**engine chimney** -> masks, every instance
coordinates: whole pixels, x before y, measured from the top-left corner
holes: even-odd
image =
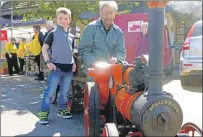
[[[167,2],[147,2],[147,3],[149,7],[149,67],[149,83],[148,92],[148,96],[149,98],[154,96],[155,95],[159,95],[164,94],[163,91],[162,87],[163,77],[163,65],[162,61],[163,57],[164,35],[164,23],[165,13],[165,9]]]

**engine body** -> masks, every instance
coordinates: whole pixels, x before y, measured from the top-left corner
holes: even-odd
[[[134,130],[141,131],[144,136],[175,136],[180,129],[182,124],[183,118],[182,110],[180,106],[172,97],[165,93],[157,95],[149,95],[147,90],[148,84],[147,78],[148,76],[148,67],[147,62],[143,62],[142,58],[137,58],[137,59],[134,65],[124,64],[116,64],[112,65],[108,64],[104,65],[98,64],[95,65],[94,69],[89,70],[89,75],[93,76],[94,79],[98,84],[100,98],[100,102],[101,108],[105,108],[114,107],[107,110],[108,115],[107,113],[106,117],[111,117],[116,121],[118,125],[129,125],[130,127],[134,127]],[[113,109],[118,113],[115,114],[111,114]],[[108,106],[113,102],[115,105]],[[109,98],[109,94],[113,97],[114,98]],[[108,122],[114,122],[112,121],[107,121]]]

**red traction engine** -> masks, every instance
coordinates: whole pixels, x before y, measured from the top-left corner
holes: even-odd
[[[158,95],[151,93],[147,90],[147,77],[148,67],[145,56],[136,59],[135,65],[131,65],[100,63],[95,64],[94,68],[88,70],[88,75],[92,77],[94,82],[87,82],[86,84],[84,96],[84,121],[85,135],[88,136],[156,136],[187,136],[190,130],[189,131],[188,126],[186,131],[184,127],[180,131],[183,119],[183,115],[182,110],[180,106],[173,98],[171,94],[164,92]],[[194,130],[197,127],[192,125]],[[198,129],[193,131],[199,131]],[[191,124],[188,125],[191,127]]]

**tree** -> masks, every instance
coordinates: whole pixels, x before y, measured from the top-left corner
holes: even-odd
[[[71,26],[73,26],[75,25],[77,21],[83,22],[84,23],[82,19],[81,21],[80,14],[87,11],[89,12],[96,13],[100,12],[99,11],[99,0],[93,1],[59,1],[61,2],[55,1],[46,1],[40,0],[42,1],[27,1],[26,4],[23,5],[24,6],[28,7],[35,6],[40,7],[33,11],[32,11],[24,13],[17,13],[23,15],[24,19],[28,20],[31,19],[36,19],[41,18],[54,20],[55,16],[55,12],[58,7],[67,7],[71,10],[72,14],[72,22]],[[139,4],[139,2],[128,2],[122,1],[124,2],[118,2],[118,5],[122,5],[122,4],[126,6],[126,9],[118,12],[121,14],[129,13],[132,6],[135,6]],[[23,4],[21,3],[23,2],[15,2],[15,5],[21,5]],[[90,21],[88,19],[88,21],[86,23]]]

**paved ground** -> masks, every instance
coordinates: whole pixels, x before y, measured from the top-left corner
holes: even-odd
[[[84,131],[83,126],[83,114],[76,114],[73,118],[69,120],[65,120],[61,118],[56,116],[57,108],[53,104],[51,107],[50,120],[50,125],[46,126],[41,125],[37,123],[38,119],[37,114],[39,110],[43,90],[45,86],[45,82],[40,82],[33,80],[33,77],[23,76],[16,76],[12,77],[1,77],[1,130],[1,136],[83,136]],[[173,76],[167,77],[164,81],[164,86],[163,88],[165,91],[173,93],[174,97],[180,104],[183,109],[184,115],[184,122],[193,122],[202,127],[202,87],[180,87],[179,75],[177,71]]]

